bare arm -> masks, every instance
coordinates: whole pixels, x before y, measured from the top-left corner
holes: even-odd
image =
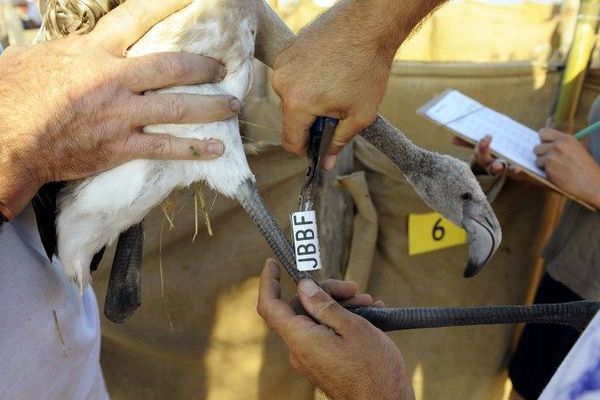
[[[334,156],[357,134],[373,122],[385,92],[394,55],[400,45],[418,24],[439,5],[445,0],[410,0],[406,1],[360,0],[342,0],[314,22],[301,31],[297,38],[288,46],[283,41],[279,43],[279,48],[286,48],[277,58],[273,66],[275,70],[273,87],[282,99],[284,115],[284,137],[283,144],[286,149],[299,155],[305,152],[309,128],[317,116],[329,116],[341,119],[332,146],[330,154]],[[258,53],[269,65],[272,61],[272,55],[276,53],[276,45],[268,45],[268,52],[261,48]],[[336,159],[330,156],[325,166],[332,167]],[[268,24],[272,29],[275,24],[270,17]],[[261,46],[268,39],[259,37]]]

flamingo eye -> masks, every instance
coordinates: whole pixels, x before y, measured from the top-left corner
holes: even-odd
[[[461,194],[461,199],[465,201],[473,200],[472,199],[472,194],[468,192]]]

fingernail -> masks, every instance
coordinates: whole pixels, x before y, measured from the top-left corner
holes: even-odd
[[[306,279],[302,281],[301,281],[299,285],[300,290],[306,295],[309,297],[312,297],[320,292],[321,290],[315,282],[311,279]]]
[[[235,98],[234,98],[229,101],[229,102],[231,110],[236,113],[236,114],[240,112],[242,105],[239,99]]]
[[[218,141],[213,141],[208,143],[207,148],[207,153],[215,155],[219,155],[223,154],[224,150],[224,146],[222,142]]]
[[[227,70],[225,66],[221,64],[219,66],[218,73],[217,71],[218,75],[219,81],[223,81],[225,78],[227,74]]]
[[[277,262],[273,259],[269,258],[271,259],[267,259],[266,264],[268,266],[273,269],[277,269],[279,268]]]
[[[329,170],[328,171],[334,168],[336,163],[337,157],[338,156],[332,155],[328,155],[325,160],[324,165],[325,170]]]

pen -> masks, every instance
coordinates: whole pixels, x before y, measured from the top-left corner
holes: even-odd
[[[596,132],[600,127],[600,121],[597,122],[583,129],[574,135],[577,140],[581,140],[587,136],[591,134]]]

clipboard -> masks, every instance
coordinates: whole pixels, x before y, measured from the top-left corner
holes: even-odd
[[[486,135],[491,135],[494,139],[489,149],[494,156],[504,158],[514,165],[519,165],[528,176],[555,191],[577,202],[592,211],[597,211],[594,207],[559,188],[549,181],[545,172],[535,164],[536,157],[532,149],[541,142],[538,133],[507,116],[487,107],[473,99],[454,89],[447,89],[440,95],[436,97],[417,110],[418,113],[436,124],[445,128],[455,135],[470,143],[475,145]]]

